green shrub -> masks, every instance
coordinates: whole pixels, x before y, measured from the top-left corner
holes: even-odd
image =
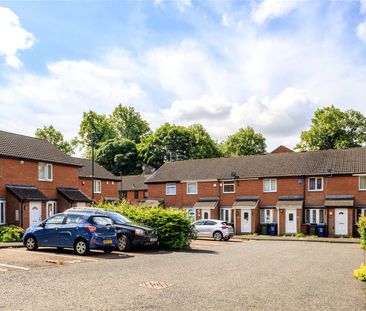
[[[358,226],[358,232],[360,236],[360,245],[361,249],[366,250],[366,216],[362,216],[364,217],[360,217],[357,224]]]
[[[366,281],[366,265],[363,263],[362,263],[359,268],[354,270],[354,276],[361,281]]]
[[[298,233],[294,236],[297,238],[301,238],[305,237],[305,234],[303,233]]]
[[[7,226],[1,226],[0,229],[0,242],[17,242],[21,241],[22,238],[25,230],[20,227],[13,225],[9,225]]]
[[[167,209],[159,207],[149,207],[145,205],[134,205],[128,204],[125,200],[115,205],[113,204],[101,204],[97,207],[103,208],[117,212],[127,217],[134,222],[151,227],[158,232],[160,245],[165,248],[176,249],[184,248],[189,246],[192,238],[194,238],[194,232],[189,218],[184,211],[178,211],[171,209]]]

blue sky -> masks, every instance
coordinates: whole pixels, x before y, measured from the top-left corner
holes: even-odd
[[[281,143],[293,147],[298,140],[300,132],[308,127],[312,114],[316,108],[333,104],[343,109],[356,109],[366,113],[366,1],[251,0],[245,1],[224,1],[157,0],[153,1],[31,2],[0,2],[0,129],[32,135],[37,127],[52,124],[69,138],[76,136],[83,111],[92,110],[107,114],[119,103],[134,106],[154,128],[165,122],[187,125],[197,122],[202,123],[216,139],[221,140],[241,127],[249,125],[266,135],[269,149]]]

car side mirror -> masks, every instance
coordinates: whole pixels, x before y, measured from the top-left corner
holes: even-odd
[[[43,228],[45,227],[45,222],[42,222],[39,226]]]

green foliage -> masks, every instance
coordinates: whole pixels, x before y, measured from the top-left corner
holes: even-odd
[[[0,242],[17,242],[21,241],[22,238],[25,230],[20,227],[13,225],[9,225],[7,226],[0,226]]]
[[[350,148],[353,147],[359,147],[364,145],[366,141],[366,117],[359,112],[354,110],[341,111],[341,110],[333,106],[330,106],[316,110],[312,119],[312,123],[309,130],[301,132],[300,141],[295,148],[302,151],[316,150]]]
[[[181,160],[190,159],[192,154],[193,141],[191,132],[186,128],[182,126],[170,125],[169,123],[165,123],[152,134],[142,140],[138,147],[139,154],[145,164],[158,168],[167,160]]]
[[[56,130],[51,124],[49,127],[45,126],[42,128],[38,128],[35,133],[36,137],[44,139],[48,141],[61,150],[68,154],[72,155],[74,152],[74,148],[73,144],[64,139],[64,138],[61,132]]]
[[[359,268],[354,270],[354,273],[353,273],[355,277],[361,281],[366,281],[366,265],[363,263],[362,263]]]
[[[307,236],[305,234],[300,232],[301,233],[298,233],[294,236],[297,238],[303,238]]]
[[[138,111],[137,113],[133,107],[122,106],[120,103],[112,113],[110,117],[110,121],[118,136],[132,141],[138,144],[144,136],[145,137],[150,131],[148,122],[143,119]]]
[[[193,141],[192,146],[192,158],[195,159],[213,158],[222,156],[223,155],[217,142],[213,140],[209,134],[202,125],[197,123],[192,125],[187,128],[191,132]]]
[[[83,112],[83,117],[80,126],[79,133],[79,137],[77,140],[78,144],[85,149],[85,155],[90,159],[91,155],[92,133],[94,132],[94,139],[95,149],[97,150],[102,143],[107,141],[116,137],[115,131],[108,117],[102,114],[98,114],[93,111]]]
[[[237,132],[227,138],[223,145],[224,150],[226,155],[231,156],[252,155],[259,154],[264,154],[266,147],[265,139],[263,135],[259,133],[255,133],[253,128],[249,127],[245,127],[247,128],[242,128]]]
[[[174,249],[181,249],[189,246],[192,238],[192,226],[189,217],[182,211],[178,211],[170,209],[166,209],[159,207],[148,207],[144,205],[131,205],[124,201],[116,205],[110,204],[100,204],[99,207],[118,212],[129,218],[133,222],[151,227],[158,232],[159,236],[160,245],[165,248]]]
[[[116,139],[111,139],[105,142],[101,143],[96,153],[96,161],[105,168],[114,174],[118,176],[121,172],[126,175],[133,174],[140,174],[142,165],[139,160],[136,146],[133,141],[122,138],[114,138]]]
[[[358,226],[358,232],[360,236],[360,245],[361,249],[366,250],[366,216],[362,216],[364,217],[360,217],[357,224]]]

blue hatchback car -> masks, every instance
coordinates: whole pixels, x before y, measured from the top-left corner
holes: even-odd
[[[60,251],[64,248],[73,248],[76,254],[81,255],[87,255],[91,249],[100,249],[107,253],[111,253],[117,244],[116,232],[111,219],[105,216],[99,214],[83,213],[69,213],[57,214],[49,218],[37,226],[28,228],[25,233],[23,238],[23,242],[26,248],[31,251],[36,250],[40,247],[57,247]]]

